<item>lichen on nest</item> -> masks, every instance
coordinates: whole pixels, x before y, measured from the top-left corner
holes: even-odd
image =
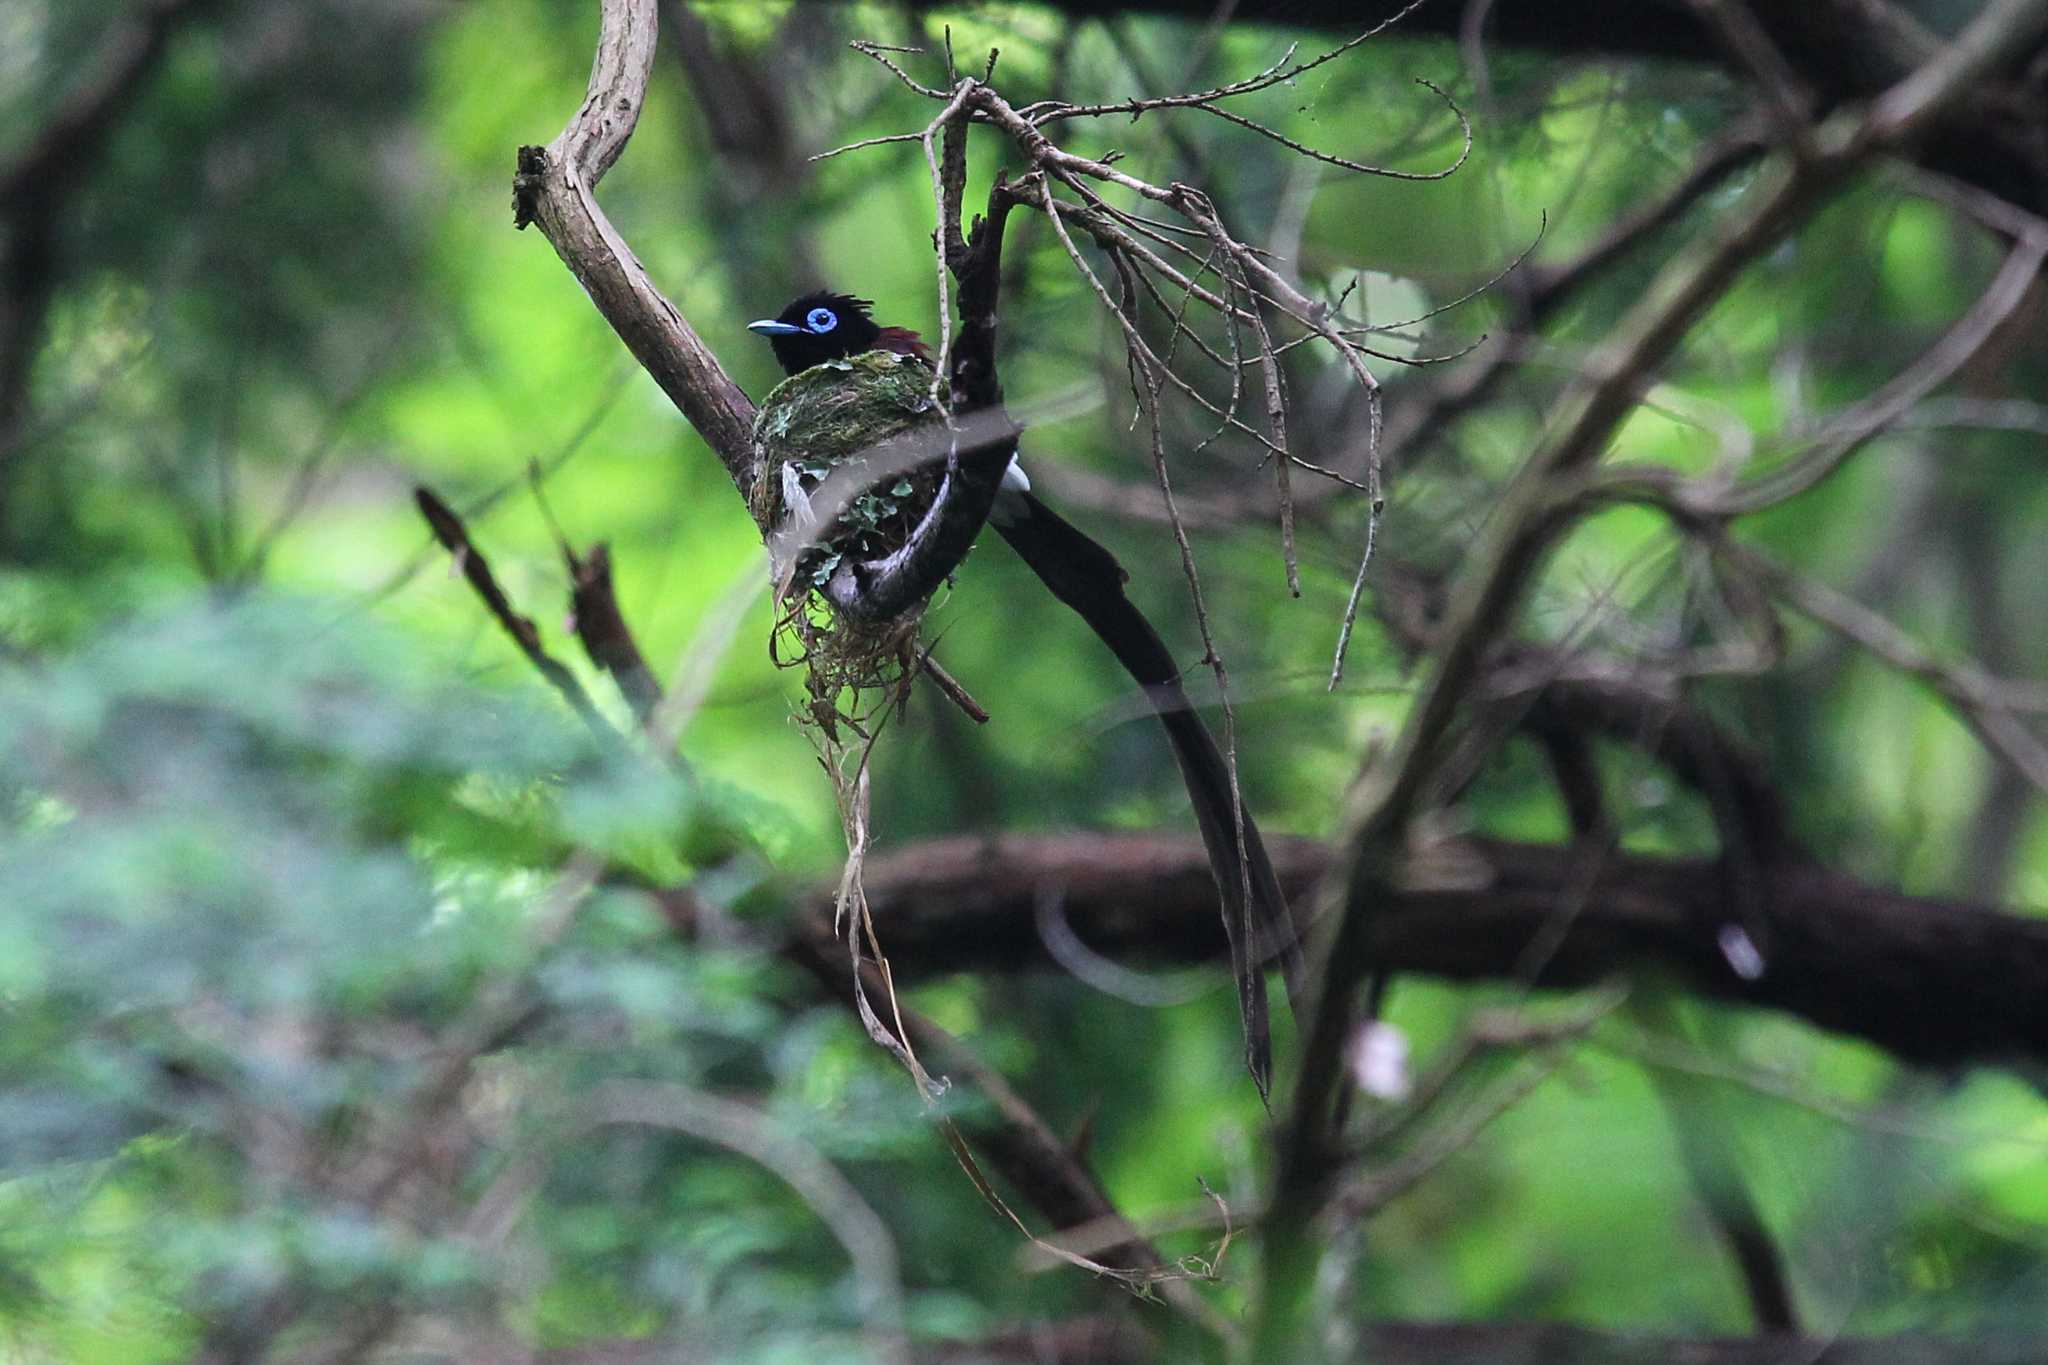
[[[913,650],[919,610],[882,625],[846,622],[815,591],[859,562],[881,558],[898,549],[928,511],[941,479],[931,456],[943,448],[944,415],[930,399],[931,370],[909,357],[879,350],[812,367],[784,380],[766,396],[755,417],[752,442],[755,468],[749,507],[769,542],[781,612],[773,651],[779,664],[807,666],[814,713],[844,689],[888,688],[898,681]]]

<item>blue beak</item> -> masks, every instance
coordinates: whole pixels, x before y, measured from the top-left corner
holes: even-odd
[[[747,330],[764,335],[791,335],[801,333],[804,329],[797,326],[772,319],[755,320],[747,324]]]

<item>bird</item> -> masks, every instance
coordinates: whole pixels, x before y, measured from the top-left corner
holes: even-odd
[[[1005,468],[988,521],[1053,596],[1082,619],[1139,687],[1164,730],[1189,796],[1219,896],[1244,1028],[1246,1064],[1263,1100],[1269,1093],[1271,1073],[1270,1023],[1264,976],[1267,963],[1279,965],[1291,1005],[1299,1006],[1305,967],[1300,935],[1257,825],[1236,794],[1229,765],[1181,683],[1181,671],[1161,637],[1123,590],[1129,576],[1110,551],[1063,518],[1035,494],[1020,462],[1014,456]],[[931,351],[915,330],[875,323],[871,301],[847,294],[816,290],[793,300],[774,317],[749,322],[747,328],[767,339],[786,376],[879,349],[932,364]]]

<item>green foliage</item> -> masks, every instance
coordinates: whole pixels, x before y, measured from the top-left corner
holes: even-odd
[[[760,535],[721,468],[632,361],[539,234],[510,231],[512,149],[550,139],[583,95],[591,5],[229,0],[174,37],[66,213],[0,535],[0,1355],[86,1363],[189,1360],[203,1346],[273,1351],[404,1321],[419,1356],[677,1335],[730,1362],[869,1359],[869,1271],[754,1146],[602,1118],[608,1084],[667,1085],[736,1101],[842,1174],[892,1237],[914,1335],[972,1335],[1122,1303],[1084,1275],[1020,1270],[1022,1239],[979,1200],[896,1067],[774,947],[843,853],[833,795],[766,647],[775,613],[757,601],[722,647],[719,625],[763,575]],[[1652,1330],[1745,1330],[1742,1292],[1675,1149],[1677,1124],[1719,1124],[1818,1324],[1848,1331],[2039,1326],[2048,1108],[2011,1077],[1931,1078],[1787,1020],[1674,1005],[1675,1039],[1618,1018],[1369,1225],[1346,1311],[1422,1317],[1559,1317]],[[1402,358],[1449,356],[1513,317],[1498,291],[1440,313],[1535,243],[1530,272],[1564,265],[1681,174],[1732,113],[1731,87],[1684,68],[1596,70],[1526,53],[1495,54],[1484,99],[1452,46],[1380,41],[1244,106],[1288,135],[1373,164],[1430,172],[1457,156],[1457,122],[1414,78],[1441,83],[1475,121],[1473,160],[1443,182],[1368,180],[1303,165],[1228,122],[1163,115],[1061,128],[1077,150],[1205,185],[1325,297]],[[743,322],[818,284],[877,297],[880,322],[934,328],[929,170],[914,143],[806,162],[830,145],[921,128],[933,110],[840,40],[906,37],[893,7],[704,5],[712,53],[780,93],[780,148],[734,139],[665,48],[638,134],[602,194],[624,237],[749,392],[769,394],[775,366]],[[1631,506],[1585,520],[1549,560],[1519,628],[1613,676],[1638,649],[1700,650],[1699,704],[1763,751],[1803,849],[1830,868],[1913,889],[2048,907],[2048,818],[2022,810],[2000,852],[1986,833],[2019,797],[1940,698],[1795,620],[1776,673],[1710,651],[1746,609],[1655,514]],[[1923,351],[1983,288],[1996,246],[1882,179],[1853,187],[1729,291],[1620,429],[1615,456],[1705,478],[1777,461]],[[1189,824],[1173,760],[1101,650],[1013,561],[984,549],[931,609],[924,637],[995,719],[980,729],[916,689],[870,768],[879,852],[935,835]],[[1271,833],[1329,834],[1349,785],[1412,705],[1411,645],[1366,613],[1340,689],[1322,687],[1366,524],[1359,499],[1303,500],[1301,600],[1288,598],[1271,529],[1221,525],[1271,480],[1261,447],[1186,404],[1168,411],[1166,445],[1230,690],[1245,797]],[[1004,1073],[1137,1219],[1206,1209],[1197,1180],[1254,1209],[1274,1146],[1216,973],[1188,972],[1180,1003],[1151,1010],[1053,975],[939,979],[905,994]],[[1932,651],[2038,677],[2043,653],[2039,434],[1914,427],[1740,533],[1801,571],[1870,595]],[[1203,650],[1169,531],[1142,513],[1150,480],[1118,338],[1046,223],[1020,211],[1007,239],[1002,376],[1043,488],[1112,544],[1190,675]],[[1743,173],[1575,294],[1488,402],[1412,444],[1391,478],[1375,594],[1445,574],[1479,543],[1502,486],[1659,263],[1740,199]],[[1051,9],[1003,4],[912,21],[975,70],[991,45],[1012,97],[1102,99],[1262,70],[1296,35],[1135,19],[1068,27]],[[664,683],[703,698],[667,762],[569,636],[558,538],[611,544],[622,611]],[[98,48],[115,6],[30,1],[0,5],[0,147],[23,146]],[[1570,831],[1547,757],[1519,740],[1499,748],[1428,830],[1452,868],[1467,835],[1558,844]],[[429,542],[409,499],[416,481],[444,491],[544,644],[597,700],[602,735],[559,703]],[[1719,842],[1709,805],[1624,735],[1590,756],[1624,850],[1704,856]],[[1388,1005],[1425,1071],[1512,988],[1401,981]],[[1364,414],[1305,347],[1284,372],[1304,453],[1329,465],[1356,458]],[[923,491],[908,477],[867,493],[813,578],[902,523]],[[919,410],[926,377],[891,360],[854,362],[887,382],[884,426]],[[1249,1238],[1199,1295],[1239,1312],[1257,1272]],[[1967,382],[2040,393],[2044,353],[2025,348]],[[1434,375],[1381,364],[1392,421]],[[1002,158],[975,132],[967,201],[979,204]],[[796,468],[811,489],[835,463],[808,431]],[[1214,1253],[1200,1227],[1160,1239],[1169,1255]],[[1652,1081],[1705,1057],[1721,1064],[1687,1089]],[[1465,1075],[1460,1102],[1508,1074],[1496,1059]]]
[[[768,1075],[776,974],[755,957],[683,950],[643,896],[601,888],[558,940],[539,928],[566,849],[581,848],[626,880],[687,881],[686,847],[736,871],[756,855],[746,828],[702,801],[698,783],[595,740],[534,691],[482,689],[459,681],[446,658],[327,604],[259,596],[139,615],[0,676],[0,768],[7,776],[4,1027],[0,1027],[0,1203],[13,1205],[8,1287],[15,1331],[79,1359],[179,1358],[214,1325],[261,1313],[281,1292],[339,1305],[379,1298],[435,1312],[475,1312],[497,1301],[491,1272],[466,1237],[409,1233],[352,1197],[347,1183],[279,1179],[301,1161],[338,1160],[380,1128],[433,1064],[432,1040],[459,1033],[507,990],[522,1000],[519,1045],[493,1042],[459,1114],[431,1128],[464,1185],[501,1178],[506,1157],[546,1135],[512,1116],[530,1105],[554,1114],[606,1076],[702,1080],[728,1072]],[[541,1317],[594,1309],[580,1282],[630,1296],[658,1253],[742,1292],[766,1271],[733,1246],[700,1267],[670,1231],[756,1228],[786,1194],[684,1181],[639,1224],[613,1216],[633,1168],[563,1166],[559,1191],[546,1156],[544,1203],[529,1215],[543,1242],[562,1237],[563,1272],[537,1285]],[[628,1141],[650,1182],[695,1169],[655,1159],[673,1140]],[[775,1247],[801,1246],[811,1227],[797,1207],[783,1214]],[[606,1228],[604,1249],[577,1239],[578,1218]]]

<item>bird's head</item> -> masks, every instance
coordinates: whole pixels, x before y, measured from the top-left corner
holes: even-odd
[[[786,375],[793,375],[827,361],[841,359],[875,349],[884,332],[869,316],[870,302],[848,295],[814,291],[791,302],[774,318],[750,322],[747,329],[766,336]]]

